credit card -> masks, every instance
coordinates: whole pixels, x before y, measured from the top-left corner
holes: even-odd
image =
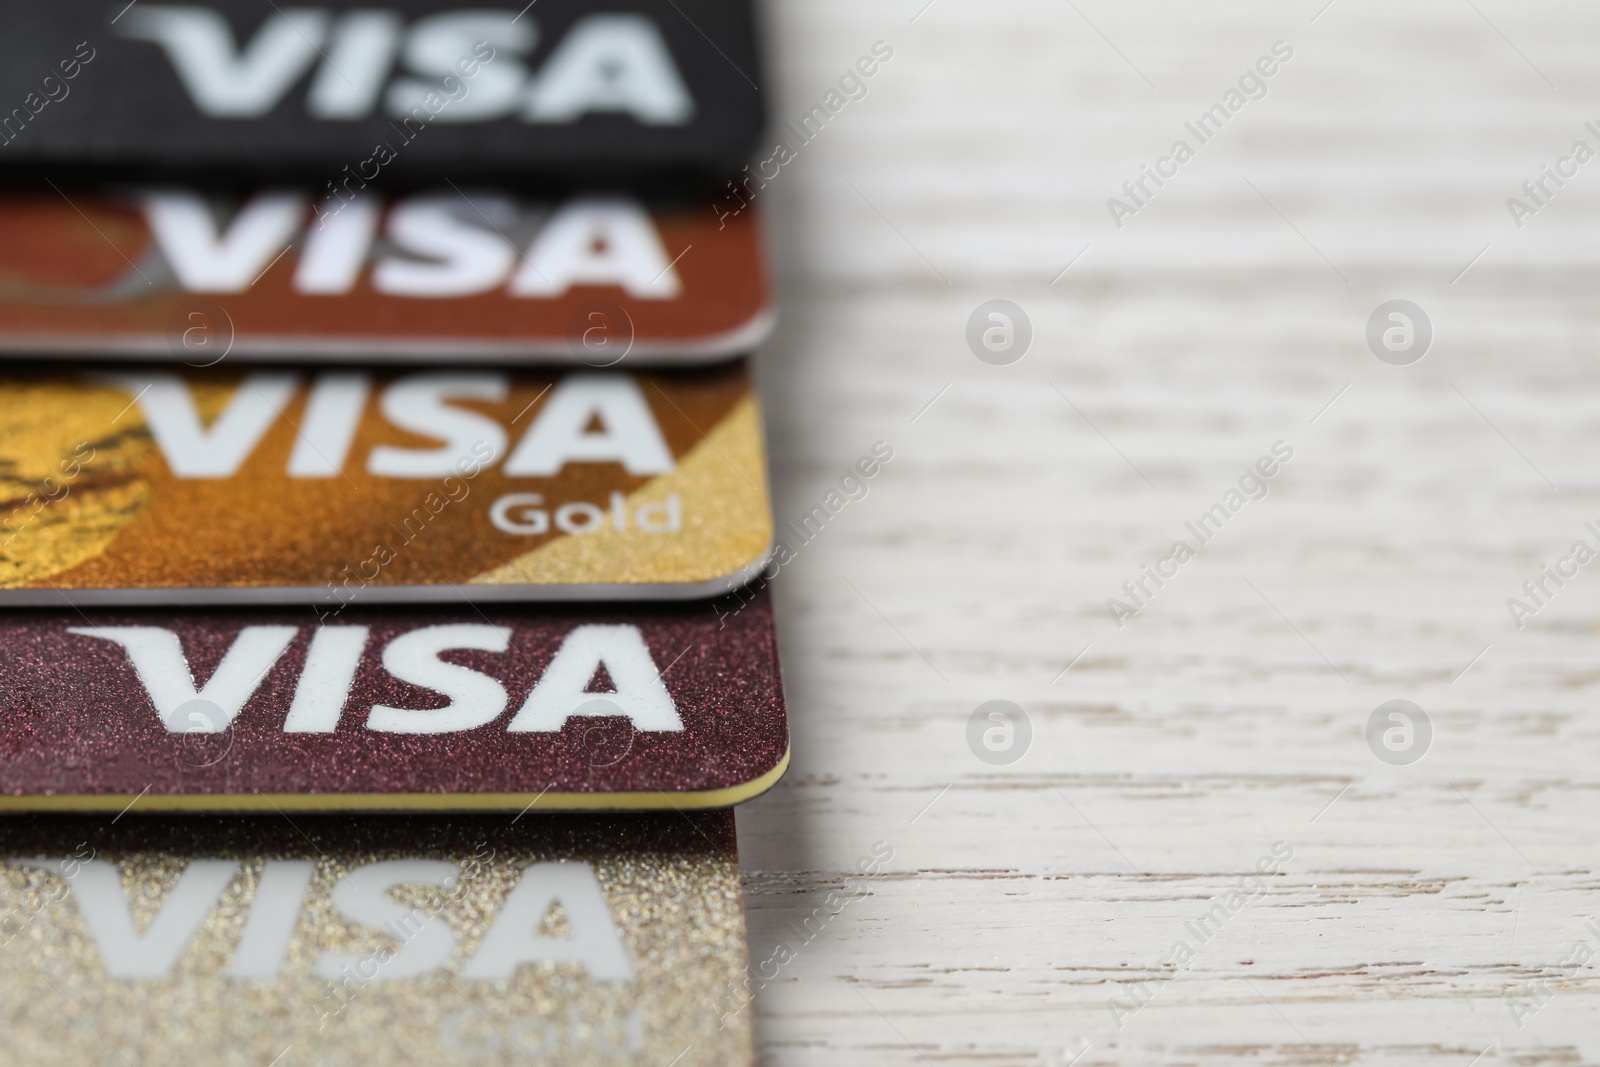
[[[5,1022],[5,1062],[33,1065],[170,1064],[342,1067],[351,1064],[646,1064],[705,1067],[753,1063],[751,1012],[744,1005],[747,958],[732,814],[720,811],[618,818],[588,816],[339,818],[330,816],[152,817],[18,816],[0,820],[0,1016]]]
[[[396,811],[699,808],[733,805],[769,789],[788,766],[788,731],[770,602],[762,591],[717,604],[452,608],[331,611],[320,623],[308,609],[18,612],[0,616],[0,811],[343,810]]]
[[[0,4],[0,97],[8,117],[0,123],[0,145],[8,166],[114,172],[255,179],[270,173],[312,174],[336,183],[348,169],[367,178],[465,180],[488,174],[735,171],[755,152],[763,121],[751,10],[746,0],[557,0],[464,9],[448,0],[333,1],[279,6],[247,0],[205,0],[199,3],[35,3],[7,0]]]
[[[538,201],[463,183],[395,196],[379,195],[348,179],[332,190],[270,189],[225,196],[178,188],[101,192],[47,187],[0,198],[0,352],[173,360],[204,367],[229,356],[259,359],[425,361],[452,364],[492,361],[583,363],[592,366],[700,362],[748,351],[765,337],[773,321],[756,212],[715,211],[712,199],[645,202],[625,194],[596,193]]]
[[[229,364],[203,370],[117,366],[80,370],[12,370],[0,384],[0,605],[376,602],[700,597],[723,593],[758,570],[772,539],[761,420],[743,362],[699,370],[633,374],[614,370],[547,373],[484,369],[416,372],[235,368]]]

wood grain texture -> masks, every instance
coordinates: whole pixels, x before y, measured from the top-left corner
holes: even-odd
[[[1495,0],[1180,3],[816,2],[765,6],[772,109],[799,116],[880,38],[895,56],[764,191],[784,317],[761,360],[780,523],[805,514],[876,439],[892,443],[895,459],[775,580],[794,735],[794,769],[776,790],[738,813],[753,964],[793,951],[753,1001],[766,1064],[1137,1064],[1600,1063],[1600,990],[1592,964],[1562,966],[1600,908],[1600,562],[1584,568],[1518,630],[1505,602],[1600,520],[1600,361],[1600,159],[1587,164],[1518,229],[1505,201],[1600,123],[1599,9],[1570,2],[1526,7]],[[1122,629],[1105,606],[1280,439],[1294,459]],[[1295,56],[1119,230],[1105,203],[1281,39]],[[1428,357],[1408,368],[1380,364],[1363,341],[1368,314],[1395,296],[1420,303],[1437,331]],[[962,336],[969,313],[993,296],[1025,307],[1036,334],[1027,358],[1007,368],[979,363]],[[1435,727],[1430,752],[1411,767],[1380,763],[1363,733],[1375,707],[1397,697],[1422,705]],[[967,718],[991,698],[1019,703],[1034,731],[1024,759],[990,767],[967,748]],[[1294,856],[1179,969],[1160,962],[1277,841]],[[816,914],[879,840],[895,857],[836,917]],[[1149,1003],[1118,1020],[1108,1002]]]

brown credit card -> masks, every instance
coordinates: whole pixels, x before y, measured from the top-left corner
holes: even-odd
[[[706,602],[666,605],[360,609],[330,612],[320,622],[305,608],[16,612],[0,615],[0,810],[200,811],[407,810],[683,809],[730,806],[763,792],[782,776],[789,760],[788,728],[769,596],[764,590]]]
[[[636,374],[615,369],[543,372],[487,368],[407,372],[221,366],[204,370],[127,366],[14,371],[0,375],[0,606],[77,604],[320,603],[702,597],[722,594],[755,574],[770,551],[772,532],[761,418],[743,361],[708,368]]]
[[[18,816],[0,820],[0,1010],[7,1062],[44,1067],[93,1064],[230,1064],[283,1067],[345,1067],[350,1064],[437,1064],[723,1067],[754,1062],[746,943],[732,813],[720,811],[621,817],[321,816],[144,816]]]
[[[702,362],[751,350],[767,335],[773,319],[759,223],[753,210],[735,215],[689,199],[647,203],[627,194],[586,194],[535,202],[501,191],[450,186],[384,197],[373,192],[270,189],[223,197],[174,187],[108,192],[49,189],[0,197],[0,352],[100,357],[173,358],[204,366],[231,355],[255,359],[423,361],[454,363],[538,360],[592,365]]]

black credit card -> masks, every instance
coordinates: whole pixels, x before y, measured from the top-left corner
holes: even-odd
[[[335,188],[353,174],[365,181],[472,178],[485,174],[689,173],[738,169],[756,147],[763,120],[752,16],[748,0],[543,0],[467,6],[447,0],[312,0],[311,4],[254,0],[203,0],[199,3],[0,0],[0,171],[111,168],[123,173],[226,176],[319,175]]]

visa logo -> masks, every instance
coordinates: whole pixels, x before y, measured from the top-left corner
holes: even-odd
[[[120,36],[160,46],[200,114],[217,119],[259,119],[275,110],[294,86],[314,70],[305,98],[305,112],[318,121],[365,120],[381,110],[392,118],[463,123],[515,118],[527,123],[570,123],[591,112],[624,114],[645,125],[684,125],[693,117],[694,104],[656,23],[638,13],[596,13],[581,18],[557,41],[537,73],[523,62],[539,40],[534,17],[509,10],[450,11],[421,18],[407,28],[398,12],[385,9],[331,10],[317,7],[276,7],[247,41],[236,41],[229,23],[219,12],[200,6],[138,4],[111,27]]]
[[[586,372],[566,374],[550,388],[517,445],[511,449],[508,428],[489,415],[450,403],[454,401],[504,403],[510,395],[511,375],[494,371],[439,371],[400,375],[377,392],[377,408],[388,425],[443,443],[422,449],[375,444],[367,454],[365,470],[375,476],[406,479],[466,477],[505,459],[501,471],[510,477],[556,476],[570,462],[617,463],[631,476],[654,476],[674,471],[675,461],[646,398],[633,375]],[[203,420],[189,380],[174,372],[99,372],[89,378],[126,390],[175,478],[232,478],[301,394],[301,375],[288,371],[254,370],[246,374],[215,419]],[[342,474],[374,392],[370,375],[359,371],[329,371],[316,374],[307,391],[285,473],[292,479],[334,478]]]
[[[296,242],[301,248],[291,287],[306,296],[349,294],[367,271],[372,289],[384,295],[430,298],[463,297],[504,287],[511,298],[558,298],[575,285],[619,287],[638,300],[670,300],[681,294],[682,281],[650,215],[635,199],[619,196],[584,196],[565,201],[552,211],[526,212],[509,196],[492,192],[430,192],[403,197],[385,209],[379,197],[350,188],[353,174],[338,191],[315,204],[304,192],[277,190],[256,193],[223,221],[199,193],[175,189],[147,190],[138,198],[156,248],[184,290],[233,294],[247,290]],[[505,234],[535,230],[522,248]],[[391,251],[376,257],[371,253],[380,237]]]
[[[570,631],[505,728],[510,733],[559,732],[570,717],[624,716],[641,732],[681,732],[685,727],[637,625],[584,624]],[[172,733],[220,733],[228,730],[269,673],[279,665],[301,628],[291,625],[253,625],[242,628],[205,684],[198,686],[177,633],[161,626],[87,626],[67,628],[69,633],[120,644],[165,728]],[[495,722],[508,708],[508,693],[499,679],[478,670],[439,658],[443,653],[467,650],[503,655],[509,650],[513,629],[483,622],[424,626],[388,639],[381,652],[381,664],[392,678],[448,698],[444,707],[420,709],[375,704],[365,710],[364,726],[371,731],[404,734],[440,734],[474,729]],[[338,728],[371,636],[368,626],[324,625],[314,629],[282,728],[284,733],[330,733]],[[590,693],[588,687],[603,666],[615,691]]]
[[[76,857],[14,861],[59,876],[62,893],[42,889],[53,901],[72,895],[108,975],[120,979],[167,978],[232,885],[249,903],[225,976],[236,979],[272,979],[282,973],[318,864],[310,860],[268,860],[246,873],[238,860],[198,859],[188,863],[151,919],[137,923],[116,862]],[[393,859],[357,866],[335,881],[328,893],[334,911],[381,945],[363,954],[325,949],[315,954],[314,973],[347,989],[443,971],[461,956],[456,932],[441,913],[453,899],[463,897],[495,865],[494,850],[481,847],[464,864],[436,859]],[[634,982],[634,969],[597,876],[588,862],[539,862],[526,867],[505,902],[484,912],[493,923],[455,972],[462,979],[486,981],[512,979],[521,965],[550,962],[579,965],[595,980]],[[540,925],[559,902],[571,937],[540,936]],[[403,886],[431,890],[420,906],[406,906],[388,895]]]

